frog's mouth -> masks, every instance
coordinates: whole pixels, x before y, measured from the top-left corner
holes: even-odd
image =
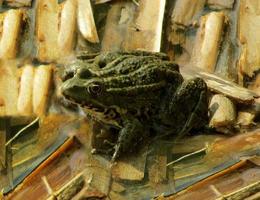
[[[69,96],[70,95],[63,94],[66,100],[73,104],[77,105],[84,110],[86,114],[88,114],[92,119],[93,117],[96,121],[100,121],[104,123],[112,125],[116,127],[121,127],[120,124],[120,114],[119,109],[114,106],[115,107],[107,107],[98,102],[94,100],[90,103],[89,102],[76,100]]]
[[[105,106],[93,100],[93,102],[89,103],[85,101],[76,100],[69,96],[70,95],[63,94],[63,95],[67,101],[69,101],[71,103],[78,105],[83,108],[89,109],[97,112],[101,112],[101,113],[105,112]]]

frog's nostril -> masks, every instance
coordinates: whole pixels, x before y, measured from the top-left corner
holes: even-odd
[[[63,82],[74,77],[74,71],[66,71],[62,76],[61,78]]]
[[[99,66],[101,69],[105,67],[106,66],[106,62],[104,61],[100,61],[99,64]]]

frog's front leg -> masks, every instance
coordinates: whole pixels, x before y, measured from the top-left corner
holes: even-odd
[[[115,150],[113,155],[112,158],[112,162],[124,153],[133,151],[138,144],[142,141],[145,135],[145,129],[144,127],[138,119],[134,118],[129,118],[127,119],[123,119],[123,128],[120,130],[117,142],[115,146]]]

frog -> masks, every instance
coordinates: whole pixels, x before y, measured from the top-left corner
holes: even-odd
[[[208,91],[207,86],[203,79],[197,77],[187,80],[184,79],[180,72],[179,65],[169,59],[167,55],[160,52],[134,51],[118,51],[114,52],[102,52],[94,54],[83,53],[79,54],[76,61],[66,66],[62,78],[61,92],[64,98],[82,108],[87,115],[93,120],[118,129],[118,136],[115,144],[111,144],[112,154],[112,161],[114,161],[123,155],[137,148],[141,145],[145,138],[164,138],[171,137],[180,138],[187,134],[192,130],[201,128],[207,125],[208,121]]]

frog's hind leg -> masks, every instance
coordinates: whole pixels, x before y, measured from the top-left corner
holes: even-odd
[[[180,119],[179,123],[182,124],[181,128],[178,132],[178,138],[184,135],[192,129],[200,128],[204,126],[208,123],[208,106],[207,87],[205,82],[200,78],[195,78],[188,80],[184,81],[180,87],[177,90],[174,96],[174,100],[170,103],[169,108],[171,113],[175,114]]]

